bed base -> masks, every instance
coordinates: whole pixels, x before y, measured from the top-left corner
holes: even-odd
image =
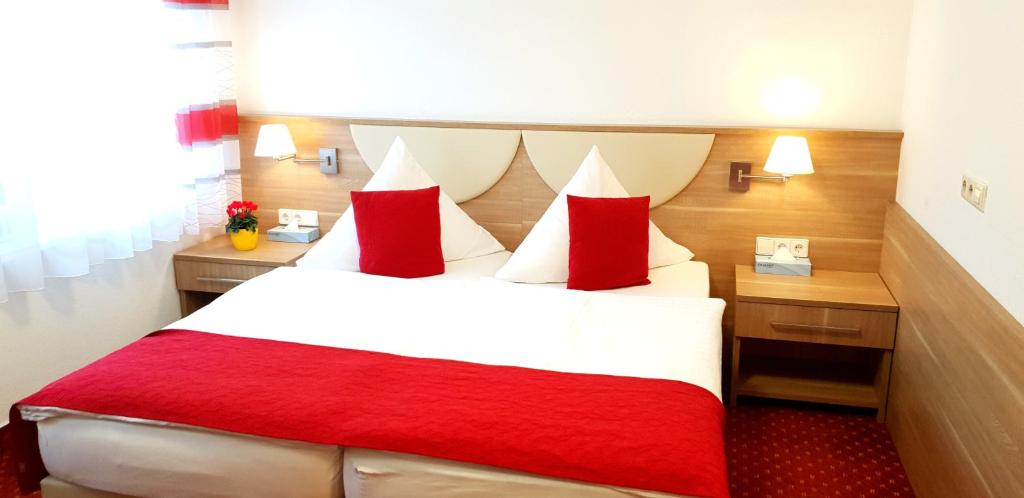
[[[139,498],[130,496],[87,488],[62,481],[52,476],[48,476],[41,481],[41,489],[43,498]]]

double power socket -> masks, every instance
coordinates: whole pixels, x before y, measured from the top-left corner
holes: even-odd
[[[962,198],[981,212],[985,211],[985,204],[987,199],[988,185],[982,181],[970,175],[964,174],[962,180],[960,191]]]
[[[318,211],[310,210],[284,209],[279,209],[279,224],[286,225],[297,218],[299,226],[310,226],[315,227],[319,226]]]
[[[785,247],[791,252],[793,256],[805,258],[809,257],[809,240],[805,238],[775,237],[761,236],[757,236],[756,239],[755,253],[758,255],[771,256],[780,248]]]

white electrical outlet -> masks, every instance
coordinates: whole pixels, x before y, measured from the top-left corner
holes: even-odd
[[[318,212],[313,210],[279,209],[279,224],[286,225],[294,219],[298,219],[299,225],[315,227],[319,226]]]
[[[809,257],[809,239],[790,239],[790,249],[793,255],[797,257],[802,257],[804,258]]]
[[[984,212],[988,188],[987,184],[973,177],[964,174],[962,177],[961,190],[961,195],[963,199],[980,211]]]
[[[769,256],[774,254],[777,249],[781,247],[786,247],[795,257],[809,257],[809,240],[805,238],[773,237],[768,237],[758,236],[755,240],[755,254]]]

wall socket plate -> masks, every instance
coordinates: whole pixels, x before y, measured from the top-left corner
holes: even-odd
[[[282,209],[277,210],[279,211],[279,224],[286,225],[297,217],[299,220],[299,226],[319,227],[318,211],[311,210]]]
[[[984,213],[987,197],[988,185],[974,177],[964,174],[962,178],[961,188],[960,192],[963,199],[980,211]]]
[[[805,238],[777,237],[757,236],[755,240],[755,253],[759,255],[771,256],[780,247],[785,247],[789,249],[793,256],[806,258],[809,257],[809,240]]]

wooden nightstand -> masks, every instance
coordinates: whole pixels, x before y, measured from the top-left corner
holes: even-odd
[[[268,240],[262,234],[256,249],[249,251],[238,251],[234,249],[227,235],[222,235],[176,253],[173,257],[176,283],[179,293],[182,317],[186,316],[210,302],[218,296],[245,281],[281,266],[290,266],[315,244],[310,244],[277,242]]]
[[[736,265],[736,300],[731,382],[731,404],[736,405],[737,396],[753,396],[843,405],[877,409],[878,420],[884,420],[899,307],[880,278],[876,273],[867,273],[815,270],[812,277],[781,276],[755,273],[752,266]]]

